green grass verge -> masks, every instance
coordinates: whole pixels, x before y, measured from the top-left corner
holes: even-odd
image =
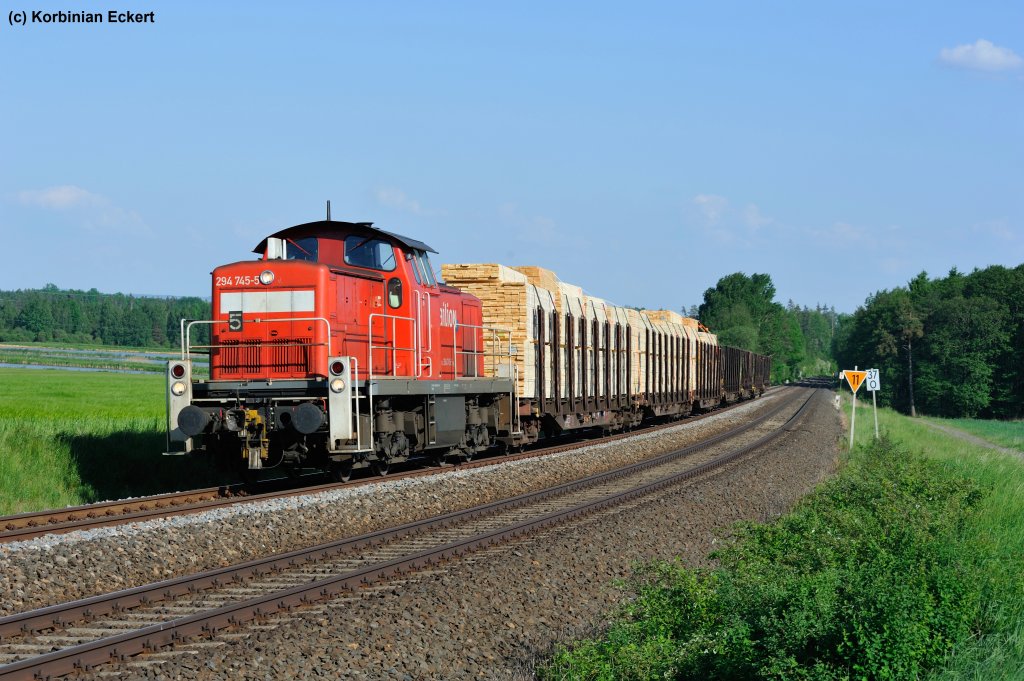
[[[196,458],[160,456],[165,446],[165,423],[164,380],[162,376],[14,369],[0,368],[0,514],[11,514],[101,500],[221,484],[223,477]]]
[[[770,524],[741,524],[718,555],[717,568],[695,571],[675,562],[642,566],[626,588],[635,595],[603,636],[561,649],[539,672],[543,679],[722,679],[745,678],[776,679],[1024,679],[1024,467],[1021,460],[954,439],[890,411],[878,411],[884,439],[875,444],[870,402],[859,402],[857,444],[838,477],[822,485],[790,513]]]

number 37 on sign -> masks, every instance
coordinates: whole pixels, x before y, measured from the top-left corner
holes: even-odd
[[[880,374],[878,369],[868,369],[866,372],[865,384],[866,390],[870,392],[875,392],[880,390]]]

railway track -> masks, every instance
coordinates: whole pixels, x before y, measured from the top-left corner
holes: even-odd
[[[184,647],[203,645],[188,641],[195,636],[210,636],[225,628],[332,597],[460,555],[531,534],[606,509],[691,478],[701,476],[738,459],[794,428],[807,411],[818,390],[801,390],[752,421],[691,446],[612,471],[529,494],[348,539],[163,582],[19,614],[0,619],[0,679],[48,678],[180,644]]]
[[[285,479],[266,481],[256,488],[240,484],[128,499],[0,517],[0,543],[27,540],[47,535],[85,530],[201,512],[241,503],[249,503],[284,497],[316,493],[340,488],[372,484],[381,480],[378,476],[342,482],[296,486],[296,480]],[[523,453],[489,457],[458,464],[463,469],[483,467],[499,463],[548,455],[594,444],[597,440],[589,439],[570,443],[529,450]],[[685,421],[674,421],[601,438],[600,442],[608,442],[644,433],[657,431],[687,422],[694,422],[748,403],[740,402],[716,411],[691,417]],[[442,471],[451,470],[451,466],[434,467],[398,472],[386,477],[390,480],[436,474]]]

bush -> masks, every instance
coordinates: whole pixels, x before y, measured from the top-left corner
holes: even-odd
[[[542,678],[617,679],[693,678],[710,679],[910,679],[941,663],[956,643],[970,636],[978,621],[984,580],[979,577],[986,550],[965,531],[983,492],[975,482],[952,474],[947,468],[885,440],[858,455],[841,473],[803,501],[793,512],[770,524],[741,524],[725,548],[716,553],[718,568],[692,571],[679,563],[656,563],[641,568],[631,586],[637,594],[602,640],[591,640],[560,651],[542,673]]]

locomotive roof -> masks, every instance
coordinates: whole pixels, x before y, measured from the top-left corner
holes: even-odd
[[[281,230],[262,240],[252,252],[261,254],[265,251],[267,239],[272,238],[288,238],[293,232],[309,230],[328,232],[332,230],[344,230],[345,232],[360,231],[373,235],[374,234],[397,241],[402,245],[414,249],[437,253],[434,249],[420,241],[373,227],[371,222],[357,222],[331,221],[323,220],[297,225]]]

